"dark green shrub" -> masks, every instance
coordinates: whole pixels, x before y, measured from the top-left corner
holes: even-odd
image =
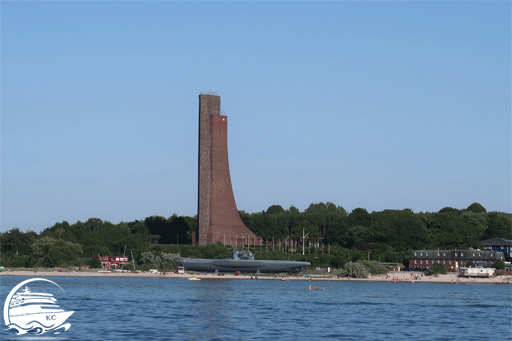
[[[349,262],[345,264],[343,269],[339,270],[338,275],[341,277],[366,278],[367,278],[369,274],[369,273],[365,266],[364,266],[362,262],[358,261],[356,262]]]
[[[389,272],[388,269],[377,261],[363,261],[362,263],[370,274],[376,275],[381,274],[385,274]]]
[[[505,268],[505,263],[503,261],[499,260],[497,260],[494,265],[494,267],[498,270],[506,269]]]
[[[90,258],[92,259],[88,259],[85,263],[85,265],[89,265],[91,269],[92,268],[102,268],[102,265],[100,260],[95,258]]]
[[[329,266],[330,266],[336,269],[341,269],[346,262],[347,264],[347,259],[345,256],[341,255],[337,255],[336,257],[332,257],[330,261],[329,262]]]
[[[178,254],[174,254],[161,252],[158,256],[153,252],[145,252],[140,255],[139,263],[142,267],[147,268],[153,268],[162,269],[173,270],[177,269],[177,265],[174,258],[181,256]]]
[[[26,268],[31,267],[33,266],[31,257],[27,255],[17,255],[15,254],[11,256],[3,256],[2,259],[2,263],[1,265],[5,267],[20,268]]]
[[[429,268],[427,271],[427,275],[448,274],[448,270],[445,265],[438,263],[436,263],[429,267]]]

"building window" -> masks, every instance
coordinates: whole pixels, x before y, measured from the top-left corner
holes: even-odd
[[[418,261],[414,260],[414,264],[417,264],[417,262]]]
[[[414,256],[417,256],[417,252],[414,252]]]
[[[426,256],[429,256],[429,254],[430,253],[426,252]]]
[[[458,257],[458,252],[455,252],[455,256]]]
[[[446,254],[447,253],[443,252],[443,256],[446,256]]]
[[[461,254],[462,258],[464,255],[464,253],[462,251]]]

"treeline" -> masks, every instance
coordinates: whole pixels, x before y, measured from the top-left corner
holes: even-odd
[[[141,252],[146,252],[159,243],[174,244],[179,240],[180,243],[189,244],[190,229],[195,230],[195,218],[173,215],[167,219],[159,216],[153,216],[131,222],[123,222],[116,224],[96,218],[91,218],[84,222],[78,221],[71,225],[65,221],[54,225],[44,230],[39,234],[29,231],[25,233],[16,228],[0,235],[1,251],[0,265],[11,267],[50,267],[76,265],[98,265],[98,262],[93,260],[93,256],[106,255],[129,255],[134,254],[135,259],[139,260]]]
[[[499,212],[488,212],[477,202],[462,210],[447,207],[435,213],[414,213],[410,210],[387,210],[369,213],[365,208],[357,208],[349,213],[343,207],[328,203],[311,204],[303,213],[293,206],[286,210],[275,204],[265,211],[249,214],[241,210],[240,215],[246,226],[270,245],[254,249],[256,259],[285,259],[310,261],[313,266],[328,266],[339,267],[348,262],[367,259],[407,264],[409,250],[414,249],[457,249],[482,248],[480,240],[495,237],[512,239],[512,214]],[[221,258],[229,257],[229,249],[221,245],[191,246],[191,236],[197,225],[197,216],[191,217],[174,215],[168,218],[152,216],[145,219],[115,224],[93,217],[84,222],[69,223],[65,221],[47,228],[38,234],[32,231],[23,232],[16,228],[0,234],[1,252],[0,265],[7,267],[47,267],[77,265],[98,265],[98,261],[92,258],[98,255],[126,255],[130,257],[133,252],[137,267],[148,263],[152,258],[163,260],[167,254],[178,254],[188,257]],[[271,245],[272,239],[277,244],[286,240],[288,246]],[[303,247],[302,241],[303,231],[307,236]]]
[[[374,257],[380,257],[381,261],[400,262],[405,261],[411,249],[457,249],[482,248],[480,240],[495,237],[512,239],[512,214],[488,211],[480,204],[474,203],[465,209],[460,210],[449,207],[444,208],[435,213],[413,213],[410,209],[398,210],[387,210],[369,213],[365,208],[356,208],[349,214],[343,207],[328,203],[311,204],[303,213],[293,206],[286,210],[276,204],[262,212],[249,214],[242,211],[240,215],[245,224],[254,232],[265,240],[289,238],[300,243],[303,232],[309,236],[305,244],[338,245],[346,249],[370,250]]]

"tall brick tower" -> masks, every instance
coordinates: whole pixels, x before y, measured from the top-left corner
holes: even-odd
[[[257,236],[246,227],[239,216],[233,193],[230,176],[227,143],[227,117],[220,112],[220,96],[210,93],[206,94],[200,93],[199,98],[199,156],[198,179],[198,225],[195,235],[195,243],[204,244],[221,242],[228,245],[260,245],[260,241]]]

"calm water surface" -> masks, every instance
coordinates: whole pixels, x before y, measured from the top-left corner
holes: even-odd
[[[1,339],[116,340],[261,340],[265,339],[296,340],[308,339],[341,340],[478,340],[486,339],[511,340],[512,294],[510,285],[402,283],[311,282],[254,280],[206,280],[194,282],[185,279],[147,278],[47,277],[65,289],[54,293],[61,308],[76,311],[68,320],[71,324],[71,329],[56,336],[47,335],[24,337],[6,329],[2,320]],[[2,276],[0,291],[2,307],[10,290],[28,277]],[[47,283],[36,282],[28,284],[32,291],[51,293]],[[325,291],[307,291],[310,283],[325,287]]]

